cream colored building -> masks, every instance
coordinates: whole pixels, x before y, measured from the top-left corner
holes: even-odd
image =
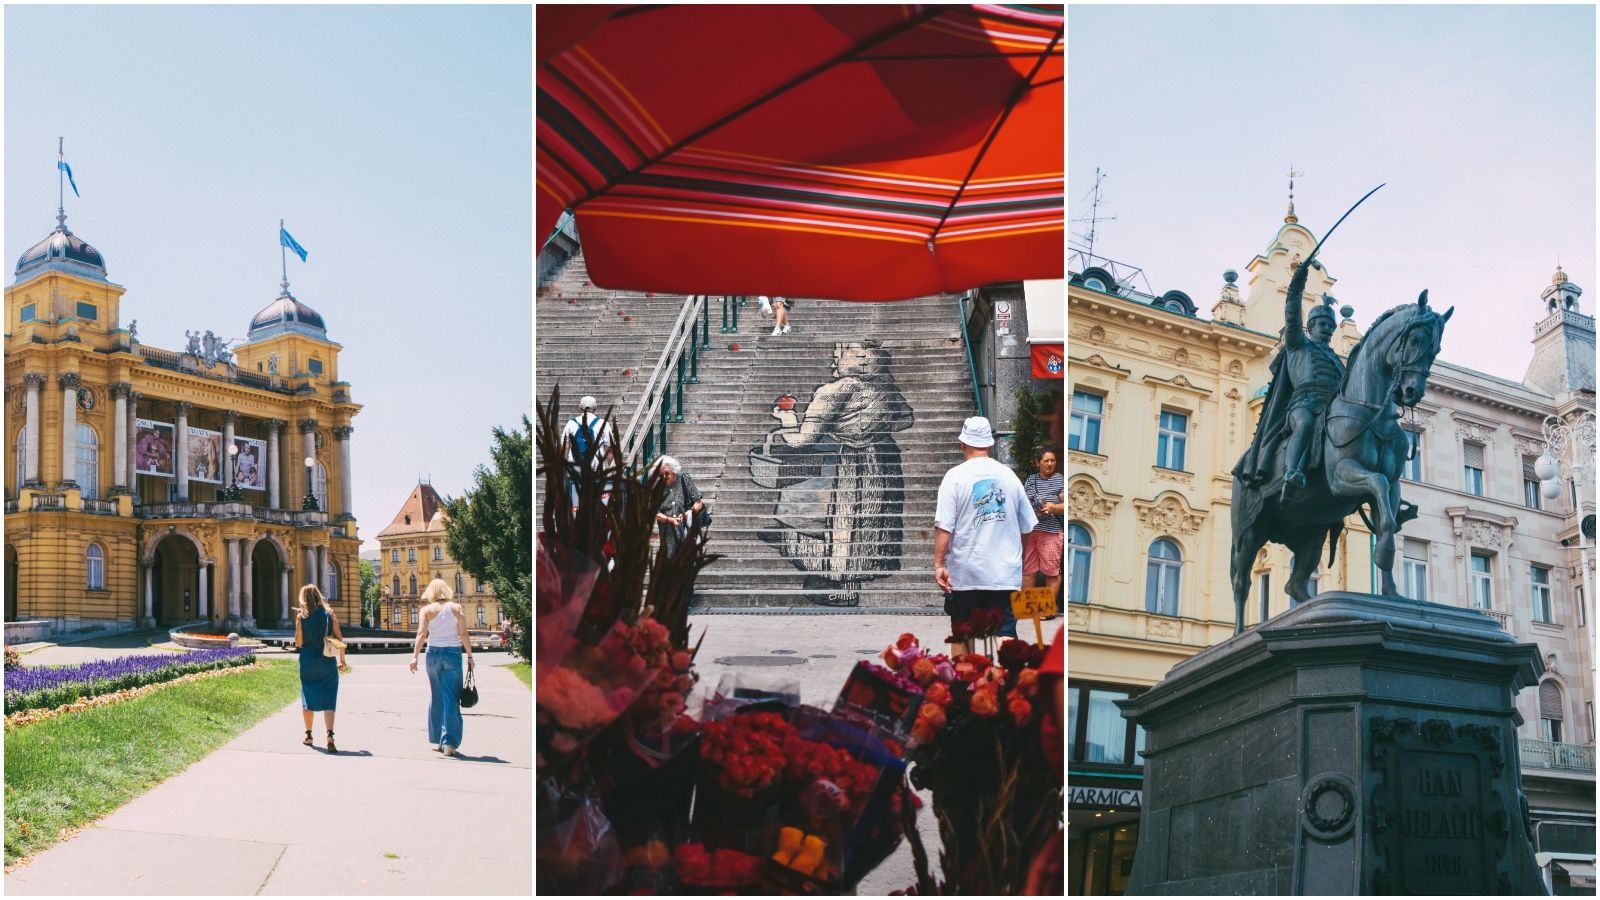
[[[1292,211],[1264,250],[1246,264],[1245,292],[1228,271],[1208,321],[1183,292],[1133,291],[1139,271],[1112,261],[1076,255],[1069,285],[1068,627],[1069,643],[1071,893],[1119,892],[1119,874],[1137,839],[1140,733],[1121,722],[1113,702],[1156,684],[1174,663],[1233,634],[1234,611],[1229,581],[1231,469],[1250,442],[1283,321],[1283,301],[1293,267],[1315,244],[1315,236],[1293,219]],[[1401,491],[1422,513],[1403,529],[1396,575],[1407,592],[1435,602],[1482,606],[1520,640],[1538,643],[1546,661],[1546,680],[1518,695],[1525,786],[1545,852],[1594,854],[1594,761],[1592,591],[1578,546],[1580,521],[1594,512],[1593,485],[1548,502],[1525,483],[1532,460],[1542,453],[1542,422],[1548,414],[1570,419],[1594,408],[1594,319],[1578,310],[1581,291],[1559,271],[1550,286],[1528,297],[1525,321],[1534,328],[1535,358],[1521,383],[1449,363],[1451,329],[1504,327],[1456,314],[1425,398],[1406,425],[1420,435],[1419,452]],[[1331,567],[1323,561],[1315,590],[1374,590],[1370,532],[1351,516]],[[1245,620],[1249,626],[1287,609],[1288,550],[1269,544],[1257,557]],[[1332,346],[1346,356],[1360,336],[1350,307],[1335,301],[1343,317]],[[1365,319],[1414,296],[1421,286],[1397,285],[1393,296],[1362,301]],[[1306,308],[1334,291],[1336,280],[1319,266],[1308,283]]]
[[[377,537],[380,547],[380,615],[378,627],[394,630],[408,630],[418,628],[421,608],[427,604],[419,596],[433,578],[440,578],[453,588],[455,600],[461,604],[469,629],[497,629],[505,617],[490,583],[480,581],[467,573],[451,558],[445,545],[446,521],[445,502],[430,484],[423,482],[415,487],[393,520]]]

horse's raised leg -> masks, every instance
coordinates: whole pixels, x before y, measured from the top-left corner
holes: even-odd
[[[1265,542],[1252,528],[1245,528],[1242,533],[1236,532],[1234,539],[1230,564],[1230,572],[1236,608],[1236,634],[1245,630],[1245,608],[1250,588],[1252,568],[1256,555]]]
[[[1375,531],[1375,546],[1374,557],[1380,580],[1379,593],[1392,596],[1398,593],[1393,571],[1395,550],[1396,508],[1391,501],[1391,481],[1383,475],[1366,468],[1354,459],[1345,459],[1336,466],[1329,480],[1335,493],[1354,497],[1363,496],[1372,509],[1372,524]]]

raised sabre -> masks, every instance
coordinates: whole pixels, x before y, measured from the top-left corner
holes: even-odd
[[[1315,246],[1306,260],[1306,264],[1314,259],[1319,249],[1343,221],[1358,207],[1378,190],[1387,184],[1383,183],[1369,191],[1359,200],[1343,215],[1335,223]]]

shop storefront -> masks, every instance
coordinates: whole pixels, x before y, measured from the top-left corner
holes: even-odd
[[[1068,778],[1068,893],[1074,895],[1122,895],[1128,882],[1138,838],[1143,781],[1143,730],[1123,719],[1114,701],[1131,697],[1145,689],[1122,685],[1069,681],[1068,693],[1069,755]]]

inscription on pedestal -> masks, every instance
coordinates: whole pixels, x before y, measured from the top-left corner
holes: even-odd
[[[1507,855],[1508,817],[1495,780],[1504,768],[1494,729],[1470,724],[1456,728],[1438,718],[1420,724],[1407,719],[1371,719],[1369,764],[1378,774],[1371,789],[1371,837],[1376,857],[1372,886],[1373,893],[1466,895],[1501,892],[1510,883],[1500,865]]]

